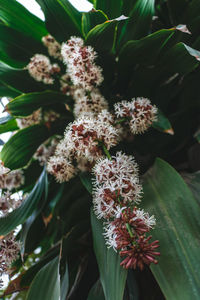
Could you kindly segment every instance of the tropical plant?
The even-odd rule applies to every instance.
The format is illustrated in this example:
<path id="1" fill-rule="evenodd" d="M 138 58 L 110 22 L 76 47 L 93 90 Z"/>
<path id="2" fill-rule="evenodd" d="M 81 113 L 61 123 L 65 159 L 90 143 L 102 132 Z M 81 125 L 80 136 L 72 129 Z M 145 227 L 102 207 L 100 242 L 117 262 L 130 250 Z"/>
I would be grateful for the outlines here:
<path id="1" fill-rule="evenodd" d="M 14 0 L 0 0 L 0 97 L 7 97 L 9 101 L 5 108 L 6 116 L 0 119 L 0 133 L 12 132 L 10 139 L 4 144 L 1 152 L 0 179 L 1 194 L 0 203 L 0 250 L 1 256 L 0 274 L 8 273 L 10 281 L 7 288 L 2 291 L 2 298 L 7 299 L 14 293 L 11 299 L 44 300 L 72 299 L 103 300 L 171 299 L 176 300 L 200 299 L 199 220 L 199 148 L 200 46 L 199 25 L 200 2 L 196 0 L 90 0 L 94 7 L 90 12 L 82 13 L 76 10 L 68 0 L 37 0 L 45 16 L 45 23 L 39 19 Z"/>

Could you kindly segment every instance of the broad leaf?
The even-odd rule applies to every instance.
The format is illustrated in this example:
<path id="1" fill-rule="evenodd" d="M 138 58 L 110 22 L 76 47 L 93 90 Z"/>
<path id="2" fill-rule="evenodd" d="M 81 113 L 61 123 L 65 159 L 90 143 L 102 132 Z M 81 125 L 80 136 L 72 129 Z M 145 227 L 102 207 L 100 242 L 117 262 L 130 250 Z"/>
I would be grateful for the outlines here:
<path id="1" fill-rule="evenodd" d="M 106 15 L 103 11 L 99 10 L 93 10 L 89 12 L 87 12 L 82 14 L 82 31 L 84 36 L 86 36 L 91 29 L 97 25 L 103 23 L 108 20 L 107 16 Z"/>
<path id="2" fill-rule="evenodd" d="M 158 130 L 162 132 L 163 132 L 173 135 L 174 133 L 173 129 L 170 122 L 166 116 L 165 116 L 161 110 L 158 110 L 158 114 L 157 121 L 156 121 L 152 124 L 152 128 L 153 127 Z"/>
<path id="3" fill-rule="evenodd" d="M 45 15 L 46 25 L 48 30 L 57 40 L 61 42 L 66 41 L 69 37 L 74 35 L 76 36 L 80 36 L 81 34 L 81 18 L 82 16 L 80 12 L 76 10 L 68 0 L 37 0 L 37 1 L 41 7 Z"/>
<path id="4" fill-rule="evenodd" d="M 14 0 L 0 0 L 0 19 L 3 24 L 14 29 L 27 35 L 36 40 L 41 41 L 42 36 L 43 36 L 47 34 L 46 28 L 45 30 L 44 22 L 42 21 L 34 15 L 29 12 L 26 8 L 16 1 Z"/>
<path id="5" fill-rule="evenodd" d="M 190 188 L 194 196 L 200 205 L 200 171 L 198 171 L 194 173 L 186 173 L 182 174 L 182 176 L 185 181 Z"/>
<path id="6" fill-rule="evenodd" d="M 167 0 L 168 4 L 169 12 L 171 16 L 172 24 L 175 25 L 181 24 L 185 24 L 184 19 L 185 12 L 188 6 L 189 2 L 186 0 Z"/>
<path id="7" fill-rule="evenodd" d="M 105 299 L 102 286 L 100 280 L 98 280 L 93 286 L 90 291 L 88 296 L 87 300 L 105 300 Z"/>
<path id="8" fill-rule="evenodd" d="M 0 62 L 0 82 L 15 92 L 19 94 L 22 92 L 28 92 L 39 91 L 44 90 L 44 89 L 49 87 L 49 85 L 44 85 L 37 82 L 32 78 L 30 76 L 27 70 L 21 69 L 13 68 L 2 62 Z"/>
<path id="9" fill-rule="evenodd" d="M 59 300 L 60 298 L 60 286 L 59 265 L 59 257 L 57 257 L 51 261 L 40 270 L 35 277 L 30 287 L 30 289 L 27 295 L 27 300 L 46 300 L 44 299 L 53 300 Z"/>
<path id="10" fill-rule="evenodd" d="M 5 235 L 7 234 L 17 227 L 18 225 L 23 224 L 26 220 L 40 204 L 40 202 L 42 195 L 46 197 L 48 187 L 47 180 L 47 175 L 45 169 L 44 169 L 38 181 L 31 192 L 17 209 L 5 216 L 0 218 L 0 235 Z"/>
<path id="11" fill-rule="evenodd" d="M 30 61 L 30 57 L 31 57 L 36 53 L 44 53 L 46 49 L 44 47 L 41 43 L 33 39 L 30 35 L 26 35 L 14 29 L 7 26 L 3 25 L 0 24 L 0 34 L 1 38 L 0 43 L 0 60 L 6 63 L 11 66 L 18 68 L 25 67 L 28 63 Z"/>
<path id="12" fill-rule="evenodd" d="M 91 221 L 93 236 L 94 249 L 98 264 L 99 268 L 101 282 L 105 296 L 105 300 L 123 300 L 125 286 L 127 274 L 127 270 L 123 269 L 120 265 L 121 260 L 119 254 L 112 249 L 108 249 L 106 245 L 105 246 L 105 241 L 103 235 L 103 225 L 101 221 L 97 219 L 92 210 L 91 211 Z"/>
<path id="13" fill-rule="evenodd" d="M 5 166 L 11 169 L 15 169 L 20 168 L 24 166 L 28 163 L 35 152 L 40 145 L 49 137 L 50 133 L 47 127 L 43 125 L 33 125 L 33 126 L 20 130 L 8 140 L 8 142 L 4 145 L 2 150 L 1 153 L 1 158 L 4 162 Z"/>
<path id="14" fill-rule="evenodd" d="M 109 19 L 113 19 L 119 17 L 121 14 L 122 4 L 122 0 L 95 0 L 94 7 L 101 10 L 105 13 L 106 13 Z"/>
<path id="15" fill-rule="evenodd" d="M 5 123 L 4 124 L 0 124 L 0 134 L 7 132 L 14 131 L 18 129 L 19 129 L 17 123 L 15 119 L 11 119 L 9 120 Z"/>
<path id="16" fill-rule="evenodd" d="M 134 39 L 135 40 L 143 37 L 147 34 L 150 33 L 150 26 L 152 22 L 152 18 L 154 14 L 154 9 L 155 3 L 154 5 L 155 0 L 136 0 L 132 9 L 129 14 L 129 18 L 121 29 L 121 32 L 119 36 L 118 43 L 120 45 L 126 42 L 126 41 Z"/>
<path id="17" fill-rule="evenodd" d="M 82 173 L 80 173 L 80 178 L 82 183 L 90 194 L 92 194 L 92 189 L 93 189 L 91 176 L 90 173 L 84 172 Z"/>
<path id="18" fill-rule="evenodd" d="M 6 109 L 8 112 L 14 116 L 25 116 L 29 115 L 34 111 L 41 107 L 45 107 L 54 104 L 66 103 L 69 107 L 72 107 L 74 101 L 73 101 L 71 97 L 62 94 L 58 92 L 50 91 L 45 91 L 40 93 L 37 92 L 33 93 L 23 94 L 14 99 L 10 102 L 7 104 Z"/>
<path id="19" fill-rule="evenodd" d="M 158 265 L 152 265 L 151 269 L 166 299 L 186 300 L 187 299 L 199 299 L 200 289 L 199 277 L 200 273 L 199 250 L 200 245 L 199 232 L 200 221 L 199 217 L 200 213 L 200 208 L 193 196 L 190 190 L 178 173 L 172 167 L 162 160 L 157 159 L 152 169 L 148 171 L 144 178 L 144 197 L 142 203 L 143 207 L 151 214 L 154 214 L 157 220 L 157 224 L 155 228 L 152 232 L 153 238 L 160 240 L 160 248 L 161 256 Z"/>

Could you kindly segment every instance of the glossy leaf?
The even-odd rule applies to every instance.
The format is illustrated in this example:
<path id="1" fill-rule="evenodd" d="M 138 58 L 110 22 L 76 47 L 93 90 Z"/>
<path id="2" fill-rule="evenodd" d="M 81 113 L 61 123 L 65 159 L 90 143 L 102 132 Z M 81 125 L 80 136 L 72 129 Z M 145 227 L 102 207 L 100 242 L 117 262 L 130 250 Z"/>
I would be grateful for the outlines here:
<path id="1" fill-rule="evenodd" d="M 8 112 L 14 116 L 21 116 L 21 117 L 29 115 L 34 111 L 41 107 L 45 107 L 53 104 L 57 104 L 64 103 L 72 107 L 74 101 L 73 101 L 71 97 L 65 95 L 58 92 L 50 91 L 45 91 L 40 93 L 36 92 L 34 93 L 23 94 L 17 97 L 11 101 L 7 104 L 6 109 Z"/>
<path id="2" fill-rule="evenodd" d="M 29 75 L 27 70 L 21 69 L 13 68 L 2 62 L 0 62 L 0 82 L 15 92 L 19 94 L 22 92 L 29 92 L 38 91 L 45 90 L 43 89 L 50 87 L 47 85 L 43 86 L 43 85 L 37 82 L 32 78 Z"/>
<path id="3" fill-rule="evenodd" d="M 13 135 L 3 147 L 2 151 L 1 152 L 1 158 L 4 162 L 5 166 L 11 169 L 15 169 L 20 168 L 26 165 L 30 160 L 32 156 L 35 152 L 39 146 L 41 144 L 49 137 L 50 133 L 47 127 L 43 125 L 35 125 L 18 131 L 15 135 Z"/>
<path id="4" fill-rule="evenodd" d="M 100 278 L 104 293 L 105 296 L 105 300 L 123 300 L 125 286 L 127 274 L 127 270 L 123 269 L 120 265 L 121 260 L 119 254 L 112 249 L 108 249 L 106 245 L 105 246 L 105 241 L 103 235 L 103 223 L 97 219 L 92 210 L 91 211 L 91 221 L 93 237 L 94 249 L 98 264 L 100 274 Z"/>
<path id="5" fill-rule="evenodd" d="M 13 98 L 19 95 L 21 93 L 19 92 L 18 92 L 14 90 L 13 90 L 9 87 L 1 82 L 0 83 L 0 97 L 4 97 L 5 96 Z"/>
<path id="6" fill-rule="evenodd" d="M 125 43 L 126 41 L 139 39 L 143 37 L 147 34 L 150 33 L 150 26 L 152 22 L 152 18 L 154 14 L 154 12 L 155 0 L 136 0 L 133 7 L 128 16 L 130 17 L 126 22 L 122 28 L 119 36 L 118 43 L 120 45 Z"/>
<path id="7" fill-rule="evenodd" d="M 200 62 L 200 52 L 194 49 L 183 43 L 178 43 L 169 50 L 168 50 L 166 54 L 164 55 L 159 63 L 160 66 L 163 65 L 165 70 L 177 73 L 177 72 L 183 75 L 187 74 L 191 72 L 199 66 Z M 184 60 L 184 65 L 183 63 Z"/>
<path id="8" fill-rule="evenodd" d="M 158 112 L 157 121 L 154 122 L 152 126 L 154 128 L 162 132 L 163 132 L 173 135 L 174 133 L 173 129 L 170 122 L 166 116 L 165 116 L 161 110 L 158 110 Z"/>
<path id="9" fill-rule="evenodd" d="M 94 7 L 97 9 L 99 9 L 106 13 L 109 19 L 113 19 L 119 17 L 121 14 L 122 4 L 122 0 L 111 0 L 107 1 L 103 0 L 95 0 Z"/>
<path id="10" fill-rule="evenodd" d="M 34 299 L 41 300 L 47 299 L 50 300 L 59 300 L 60 298 L 60 286 L 59 265 L 59 257 L 57 257 L 51 261 L 40 270 L 35 277 L 31 285 L 27 295 L 27 300 L 36 300 Z"/>
<path id="11" fill-rule="evenodd" d="M 200 245 L 199 234 L 200 218 L 199 220 L 200 208 L 193 196 L 193 194 L 178 173 L 168 164 L 160 159 L 157 159 L 152 169 L 150 169 L 144 177 L 144 181 L 143 185 L 144 191 L 144 197 L 142 201 L 142 205 L 150 214 L 154 214 L 157 220 L 157 224 L 155 228 L 152 232 L 153 238 L 160 240 L 160 248 L 161 256 L 158 265 L 152 265 L 151 269 L 166 299 L 174 299 L 178 300 L 191 299 L 199 299 L 200 289 L 200 285 L 198 279 L 200 275 L 199 250 Z"/>
<path id="12" fill-rule="evenodd" d="M 190 188 L 194 196 L 200 205 L 200 171 L 198 171 L 194 173 L 186 173 L 182 174 L 182 176 L 185 181 Z"/>
<path id="13" fill-rule="evenodd" d="M 100 280 L 98 280 L 93 286 L 90 291 L 88 296 L 87 300 L 105 300 L 105 299 L 102 286 Z"/>
<path id="14" fill-rule="evenodd" d="M 32 14 L 22 5 L 18 2 L 14 0 L 0 0 L 0 19 L 3 24 L 20 32 L 24 33 L 28 36 L 32 37 L 36 40 L 40 41 L 43 36 L 47 34 L 47 32 L 44 25 L 44 22 L 39 19 L 39 18 Z"/>
<path id="15" fill-rule="evenodd" d="M 48 187 L 47 180 L 47 175 L 45 169 L 44 169 L 38 181 L 31 192 L 22 203 L 19 207 L 7 215 L 3 217 L 0 218 L 0 235 L 5 235 L 12 231 L 14 229 L 19 225 L 24 223 L 26 220 L 40 204 L 40 202 L 42 195 L 46 196 Z"/>
<path id="16" fill-rule="evenodd" d="M 14 131 L 18 129 L 18 127 L 17 123 L 15 119 L 11 119 L 9 120 L 5 123 L 4 124 L 0 124 L 0 134 L 7 132 Z"/>
<path id="17" fill-rule="evenodd" d="M 18 68 L 25 67 L 29 62 L 31 57 L 36 53 L 44 53 L 45 49 L 43 45 L 39 42 L 33 39 L 30 35 L 26 35 L 14 29 L 4 25 L 0 24 L 0 34 L 1 38 L 0 43 L 0 60 L 6 63 L 11 66 Z"/>
<path id="18" fill-rule="evenodd" d="M 167 42 L 171 39 L 174 34 L 174 29 L 163 29 L 161 30 L 156 32 L 146 37 L 139 40 L 130 41 L 126 43 L 122 49 L 121 49 L 119 57 L 119 68 L 122 69 L 126 70 L 127 68 L 131 68 L 138 63 L 144 65 L 149 65 L 154 64 L 156 60 L 165 46 Z"/>
<path id="19" fill-rule="evenodd" d="M 90 194 L 92 194 L 92 190 L 93 188 L 92 183 L 92 179 L 90 173 L 82 172 L 84 173 L 80 173 L 80 178 L 82 183 Z"/>
<path id="20" fill-rule="evenodd" d="M 82 14 L 82 31 L 84 36 L 86 36 L 91 29 L 97 25 L 103 23 L 108 20 L 108 18 L 104 12 L 100 10 L 93 10 L 89 12 L 87 12 Z"/>
<path id="21" fill-rule="evenodd" d="M 41 7 L 45 15 L 46 25 L 48 30 L 57 40 L 61 42 L 66 41 L 69 37 L 74 35 L 77 36 L 81 36 L 81 18 L 82 16 L 80 12 L 76 10 L 68 0 L 37 0 L 37 1 Z"/>

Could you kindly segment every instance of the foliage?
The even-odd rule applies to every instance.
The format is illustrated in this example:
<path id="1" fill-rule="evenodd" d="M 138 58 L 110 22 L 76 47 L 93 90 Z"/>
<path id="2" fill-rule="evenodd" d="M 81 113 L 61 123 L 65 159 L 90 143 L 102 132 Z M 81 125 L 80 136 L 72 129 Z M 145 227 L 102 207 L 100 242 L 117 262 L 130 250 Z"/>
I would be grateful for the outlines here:
<path id="1" fill-rule="evenodd" d="M 20 292 L 14 299 L 19 299 L 20 294 L 27 299 L 62 300 L 85 299 L 114 300 L 161 299 L 176 300 L 199 299 L 200 295 L 198 250 L 199 246 L 199 177 L 197 172 L 200 168 L 199 151 L 199 141 L 200 53 L 199 19 L 200 8 L 199 1 L 173 0 L 90 0 L 94 7 L 92 11 L 83 13 L 76 10 L 68 0 L 37 0 L 45 16 L 45 23 L 32 15 L 20 4 L 14 0 L 0 0 L 0 95 L 12 98 L 6 106 L 7 117 L 0 118 L 0 133 L 15 132 L 1 150 L 1 159 L 5 166 L 13 170 L 22 169 L 24 178 L 22 185 L 11 190 L 13 194 L 19 191 L 26 197 L 21 205 L 6 216 L 0 218 L 0 235 L 6 235 L 19 225 L 23 225 L 16 237 L 21 243 L 21 257 L 14 262 L 10 282 L 2 297 L 4 299 L 14 292 Z M 60 89 L 59 75 L 55 75 L 53 84 L 46 84 L 31 77 L 26 66 L 36 53 L 49 56 L 47 49 L 41 39 L 49 33 L 60 43 L 65 42 L 72 36 L 80 37 L 97 52 L 96 64 L 102 68 L 104 80 L 99 89 L 108 102 L 109 108 L 113 109 L 114 104 L 125 99 L 140 97 L 149 98 L 158 108 L 158 118 L 146 134 L 130 136 L 110 150 L 111 156 L 120 150 L 134 156 L 139 165 L 141 178 L 144 190 L 141 206 L 156 217 L 157 224 L 152 233 L 153 239 L 159 239 L 161 256 L 158 265 L 147 267 L 141 273 L 137 270 L 124 270 L 120 265 L 120 257 L 111 249 L 107 249 L 102 234 L 102 224 L 90 210 L 92 205 L 92 180 L 91 173 L 81 172 L 69 182 L 59 183 L 49 174 L 35 155 L 36 149 L 47 140 L 46 148 L 55 139 L 62 137 L 66 127 L 74 120 L 74 101 L 72 95 Z M 20 127 L 20 120 L 34 113 L 38 110 L 42 116 L 42 122 L 24 128 Z M 51 58 L 51 62 L 57 64 L 63 73 L 65 68 L 58 58 Z M 52 110 L 59 116 L 50 120 L 45 117 Z"/>

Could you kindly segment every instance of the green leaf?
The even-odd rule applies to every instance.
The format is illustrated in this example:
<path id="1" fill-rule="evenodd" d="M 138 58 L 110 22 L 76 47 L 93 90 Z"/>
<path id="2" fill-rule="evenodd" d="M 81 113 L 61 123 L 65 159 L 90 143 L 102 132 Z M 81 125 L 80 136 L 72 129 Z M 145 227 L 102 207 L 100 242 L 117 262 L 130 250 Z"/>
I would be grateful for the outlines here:
<path id="1" fill-rule="evenodd" d="M 127 270 L 123 269 L 120 265 L 121 260 L 119 254 L 110 249 L 107 248 L 103 235 L 103 225 L 101 221 L 97 219 L 92 210 L 91 211 L 91 221 L 93 237 L 94 249 L 99 269 L 101 282 L 105 296 L 105 300 L 122 300 L 123 298 L 126 280 L 127 274 Z"/>
<path id="2" fill-rule="evenodd" d="M 28 63 L 30 61 L 30 57 L 31 57 L 36 53 L 45 53 L 46 50 L 43 45 L 39 42 L 33 39 L 30 35 L 26 35 L 14 29 L 4 25 L 0 24 L 0 34 L 1 38 L 0 43 L 0 60 L 11 66 L 18 68 L 25 67 Z"/>
<path id="3" fill-rule="evenodd" d="M 14 131 L 18 129 L 19 129 L 17 123 L 15 119 L 11 119 L 9 120 L 5 123 L 4 124 L 0 124 L 0 134 L 7 132 Z"/>
<path id="4" fill-rule="evenodd" d="M 200 62 L 200 52 L 192 48 L 185 44 L 180 42 L 174 46 L 169 50 L 167 52 L 162 58 L 159 63 L 159 67 L 160 66 L 164 67 L 165 70 L 170 71 L 174 73 L 179 73 L 182 75 L 188 74 L 198 67 Z M 183 63 L 184 60 L 184 65 Z"/>
<path id="5" fill-rule="evenodd" d="M 21 92 L 18 92 L 14 90 L 13 90 L 4 83 L 3 85 L 0 81 L 0 97 L 4 97 L 5 96 L 13 98 L 14 97 L 18 96 L 20 93 Z"/>
<path id="6" fill-rule="evenodd" d="M 69 287 L 69 278 L 68 265 L 66 262 L 65 267 L 65 271 L 63 277 L 61 279 L 61 300 L 66 300 L 67 295 Z"/>
<path id="7" fill-rule="evenodd" d="M 126 22 L 122 28 L 119 37 L 118 44 L 120 45 L 124 43 L 129 40 L 134 40 L 139 39 L 150 33 L 152 20 L 154 13 L 155 0 L 136 0 L 138 1 L 134 1 L 134 5 L 128 16 L 130 17 Z"/>
<path id="8" fill-rule="evenodd" d="M 100 280 L 98 280 L 93 286 L 90 291 L 88 296 L 87 300 L 105 300 L 105 299 L 102 286 Z"/>
<path id="9" fill-rule="evenodd" d="M 61 93 L 47 90 L 47 91 L 42 92 L 38 93 L 38 92 L 33 93 L 23 94 L 17 97 L 11 101 L 7 104 L 6 109 L 8 112 L 14 116 L 21 116 L 21 117 L 29 115 L 34 111 L 41 107 L 45 107 L 53 104 L 57 104 L 64 103 L 69 105 L 71 108 L 74 102 L 72 98 Z"/>
<path id="10" fill-rule="evenodd" d="M 189 3 L 187 0 L 169 0 L 167 1 L 168 5 L 169 11 L 171 18 L 172 24 L 175 25 L 181 24 L 185 24 L 184 19 L 184 15 L 186 10 Z"/>
<path id="11" fill-rule="evenodd" d="M 182 176 L 185 181 L 191 190 L 194 196 L 200 205 L 200 171 L 198 171 L 194 173 L 186 173 L 182 174 Z"/>
<path id="12" fill-rule="evenodd" d="M 86 172 L 82 172 L 84 173 L 80 173 L 80 178 L 82 183 L 90 194 L 92 194 L 93 187 L 92 185 L 91 174 Z"/>
<path id="13" fill-rule="evenodd" d="M 93 10 L 89 12 L 87 12 L 82 14 L 82 31 L 84 36 L 86 36 L 91 29 L 97 25 L 103 23 L 108 20 L 108 18 L 103 11 L 99 10 Z"/>
<path id="14" fill-rule="evenodd" d="M 119 68 L 125 71 L 127 68 L 132 69 L 134 65 L 138 64 L 147 65 L 151 65 L 155 63 L 158 57 L 168 41 L 171 39 L 174 34 L 175 30 L 173 29 L 162 29 L 146 37 L 139 40 L 131 41 L 127 42 L 121 50 L 119 56 Z"/>
<path id="15" fill-rule="evenodd" d="M 29 12 L 26 8 L 16 1 L 14 0 L 0 0 L 0 21 L 5 25 L 16 30 L 25 34 L 36 40 L 41 41 L 41 38 L 47 34 L 47 32 L 44 25 L 44 22 L 42 21 L 37 17 Z"/>
<path id="16" fill-rule="evenodd" d="M 45 169 L 44 169 L 38 181 L 31 192 L 17 209 L 13 211 L 4 217 L 0 217 L 0 235 L 5 235 L 12 231 L 14 229 L 19 225 L 24 223 L 26 220 L 40 204 L 41 196 L 42 198 L 43 192 L 46 196 L 48 187 L 47 180 L 47 175 Z"/>
<path id="17" fill-rule="evenodd" d="M 37 82 L 32 78 L 30 76 L 27 70 L 21 69 L 13 68 L 2 62 L 0 62 L 0 82 L 2 83 L 10 89 L 19 94 L 22 92 L 29 92 L 45 90 L 44 89 L 45 86 Z M 46 85 L 46 89 L 50 86 Z"/>
<path id="18" fill-rule="evenodd" d="M 13 117 L 9 115 L 8 115 L 4 117 L 1 117 L 0 120 L 0 125 L 7 123 L 9 120 L 13 119 Z"/>
<path id="19" fill-rule="evenodd" d="M 1 153 L 1 158 L 7 168 L 14 169 L 20 168 L 24 166 L 28 163 L 35 152 L 39 146 L 40 145 L 49 137 L 50 133 L 47 127 L 43 125 L 33 125 L 33 126 L 20 130 L 8 140 L 8 142 L 4 145 L 2 150 Z"/>
<path id="20" fill-rule="evenodd" d="M 66 41 L 69 38 L 74 35 L 77 36 L 81 36 L 81 22 L 82 14 L 74 8 L 68 0 L 37 0 L 37 1 L 41 7 L 45 15 L 46 25 L 49 32 L 60 42 Z"/>
<path id="21" fill-rule="evenodd" d="M 27 295 L 27 300 L 48 300 L 59 300 L 60 298 L 60 286 L 59 265 L 59 257 L 57 257 L 51 261 L 40 270 L 35 277 L 31 285 Z"/>
<path id="22" fill-rule="evenodd" d="M 94 3 L 94 5 L 95 9 L 99 9 L 103 11 L 103 12 L 107 14 L 108 18 L 111 19 L 119 17 L 121 14 L 122 4 L 122 0 L 95 0 Z"/>
<path id="23" fill-rule="evenodd" d="M 152 231 L 153 239 L 158 239 L 160 242 L 160 248 L 161 256 L 158 265 L 152 265 L 151 269 L 166 299 L 186 300 L 187 299 L 199 299 L 200 291 L 200 285 L 199 280 L 200 272 L 199 251 L 200 245 L 199 234 L 200 218 L 199 220 L 200 208 L 193 196 L 192 193 L 179 174 L 167 163 L 160 159 L 157 159 L 152 169 L 150 169 L 144 177 L 144 196 L 142 204 L 146 211 L 155 216 L 157 220 L 157 224 L 154 230 Z"/>
<path id="24" fill-rule="evenodd" d="M 170 122 L 167 117 L 166 117 L 160 109 L 158 109 L 158 117 L 157 121 L 155 121 L 152 125 L 152 127 L 162 132 L 164 132 L 169 134 L 174 135 L 174 132 Z"/>

